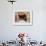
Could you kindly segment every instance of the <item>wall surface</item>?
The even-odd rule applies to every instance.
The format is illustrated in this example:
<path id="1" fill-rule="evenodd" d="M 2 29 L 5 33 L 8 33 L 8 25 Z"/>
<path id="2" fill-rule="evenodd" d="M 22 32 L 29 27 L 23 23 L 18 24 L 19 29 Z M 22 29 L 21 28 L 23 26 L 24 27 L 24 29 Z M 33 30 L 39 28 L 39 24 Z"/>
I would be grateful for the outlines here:
<path id="1" fill-rule="evenodd" d="M 6 0 L 0 0 L 0 41 L 3 40 L 15 40 L 15 39 L 17 36 L 18 32 L 25 32 L 31 35 L 31 38 L 34 40 L 38 40 L 36 41 L 44 40 L 42 41 L 46 40 L 46 0 L 17 0 L 16 3 L 15 2 L 13 6 L 10 2 L 9 2 Z M 11 25 L 11 18 L 13 15 L 13 11 L 20 10 L 22 9 L 29 10 L 29 11 L 33 10 L 33 25 L 31 26 L 15 26 Z"/>

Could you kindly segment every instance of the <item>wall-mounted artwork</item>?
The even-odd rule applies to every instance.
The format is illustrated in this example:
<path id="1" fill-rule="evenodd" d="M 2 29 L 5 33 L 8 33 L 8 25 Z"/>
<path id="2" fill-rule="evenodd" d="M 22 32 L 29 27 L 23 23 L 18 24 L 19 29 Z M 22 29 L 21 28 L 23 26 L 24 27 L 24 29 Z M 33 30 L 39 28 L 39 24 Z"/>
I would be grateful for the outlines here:
<path id="1" fill-rule="evenodd" d="M 32 12 L 28 11 L 16 11 L 14 17 L 14 23 L 12 24 L 17 25 L 32 25 Z"/>

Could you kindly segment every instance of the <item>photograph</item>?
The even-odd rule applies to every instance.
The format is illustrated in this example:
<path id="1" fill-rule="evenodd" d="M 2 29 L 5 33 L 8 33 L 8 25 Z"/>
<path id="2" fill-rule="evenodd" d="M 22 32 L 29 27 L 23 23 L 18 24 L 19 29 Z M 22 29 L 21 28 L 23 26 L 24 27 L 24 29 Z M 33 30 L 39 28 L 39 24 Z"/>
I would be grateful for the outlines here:
<path id="1" fill-rule="evenodd" d="M 16 13 L 15 11 L 14 21 L 15 25 L 32 25 L 32 13 L 29 11 L 17 11 Z"/>

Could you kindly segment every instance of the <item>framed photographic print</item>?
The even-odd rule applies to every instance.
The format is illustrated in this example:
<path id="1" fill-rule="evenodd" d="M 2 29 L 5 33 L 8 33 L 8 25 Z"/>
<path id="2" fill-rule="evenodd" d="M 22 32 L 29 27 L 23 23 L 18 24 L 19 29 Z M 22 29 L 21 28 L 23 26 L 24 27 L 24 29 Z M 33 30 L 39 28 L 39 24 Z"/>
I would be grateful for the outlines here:
<path id="1" fill-rule="evenodd" d="M 16 11 L 13 16 L 13 20 L 12 18 L 13 22 L 12 21 L 13 25 L 32 25 L 32 11 Z"/>

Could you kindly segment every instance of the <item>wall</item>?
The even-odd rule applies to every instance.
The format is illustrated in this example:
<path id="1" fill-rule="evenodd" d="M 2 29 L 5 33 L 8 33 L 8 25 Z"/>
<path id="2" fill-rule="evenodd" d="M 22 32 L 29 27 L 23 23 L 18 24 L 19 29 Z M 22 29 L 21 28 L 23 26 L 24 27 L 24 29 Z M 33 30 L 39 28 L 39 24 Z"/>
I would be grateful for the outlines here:
<path id="1" fill-rule="evenodd" d="M 7 0 L 0 0 L 0 40 L 10 40 L 13 39 L 14 41 L 17 36 L 18 32 L 26 32 L 30 34 L 32 39 L 35 40 L 40 41 L 41 40 L 45 41 L 43 40 L 46 40 L 46 35 L 45 37 L 46 33 L 46 2 L 45 4 L 46 1 L 44 0 L 17 0 L 16 4 L 15 2 L 13 6 L 12 5 L 9 1 L 8 3 Z M 25 9 L 30 11 L 33 10 L 33 25 L 31 26 L 15 26 L 11 25 L 11 17 L 13 16 L 13 12 L 15 9 L 15 11 L 20 9 Z"/>

